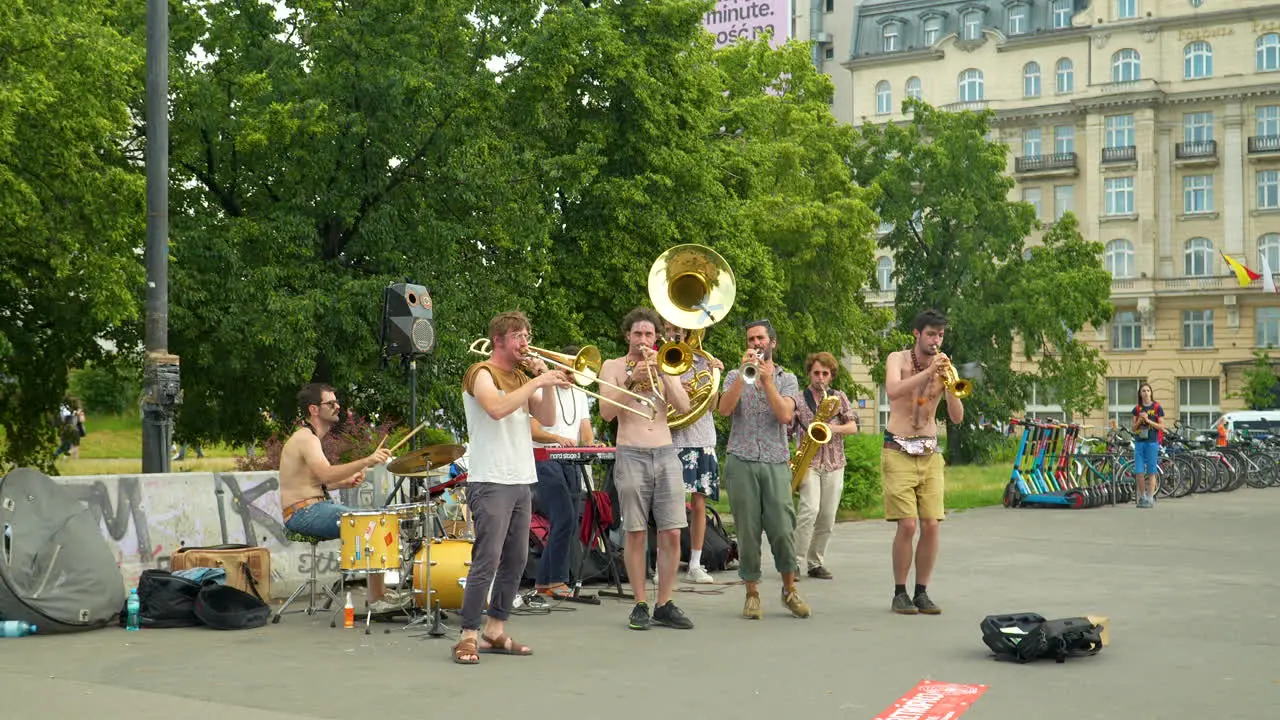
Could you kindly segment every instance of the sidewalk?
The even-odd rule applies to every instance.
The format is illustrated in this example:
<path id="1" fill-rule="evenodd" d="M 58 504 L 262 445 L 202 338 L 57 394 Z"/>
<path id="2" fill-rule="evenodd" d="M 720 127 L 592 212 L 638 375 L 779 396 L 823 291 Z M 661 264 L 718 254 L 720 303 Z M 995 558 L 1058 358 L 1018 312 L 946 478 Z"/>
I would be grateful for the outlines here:
<path id="1" fill-rule="evenodd" d="M 956 514 L 944 524 L 942 556 L 930 593 L 945 610 L 939 617 L 893 615 L 887 610 L 893 585 L 889 569 L 890 524 L 874 521 L 838 525 L 828 563 L 835 581 L 803 580 L 801 590 L 815 610 L 811 620 L 791 619 L 780 602 L 775 575 L 761 586 L 766 618 L 755 622 L 740 620 L 741 587 L 719 586 L 720 595 L 679 591 L 675 599 L 698 625 L 694 631 L 625 629 L 629 603 L 606 598 L 600 607 L 566 604 L 549 614 L 513 618 L 510 633 L 536 650 L 533 658 L 483 656 L 480 666 L 462 667 L 448 661 L 451 640 L 418 639 L 392 625 L 375 625 L 374 635 L 328 628 L 328 620 L 290 614 L 282 624 L 251 631 L 157 630 L 129 633 L 113 628 L 79 635 L 0 639 L 0 688 L 7 718 L 239 718 L 246 719 L 385 717 L 558 715 L 628 720 L 676 717 L 871 719 L 922 679 L 990 685 L 963 720 L 1054 720 L 1156 718 L 1270 719 L 1280 705 L 1280 625 L 1277 621 L 1280 490 L 1245 490 L 1166 501 L 1151 511 L 1122 507 L 1075 511 L 983 509 Z M 1096 657 L 1018 666 L 989 660 L 977 626 L 984 615 L 1023 611 L 1054 617 L 1100 614 L 1112 618 L 1112 645 Z"/>

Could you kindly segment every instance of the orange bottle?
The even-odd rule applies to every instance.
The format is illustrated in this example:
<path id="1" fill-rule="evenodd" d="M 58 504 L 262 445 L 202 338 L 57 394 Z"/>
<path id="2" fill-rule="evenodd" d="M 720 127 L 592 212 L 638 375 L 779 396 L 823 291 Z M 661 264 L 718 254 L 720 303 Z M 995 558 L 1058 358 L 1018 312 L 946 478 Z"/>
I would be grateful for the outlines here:
<path id="1" fill-rule="evenodd" d="M 351 597 L 351 595 L 348 591 L 346 598 L 346 603 L 344 607 L 344 628 L 354 628 L 354 608 Z"/>

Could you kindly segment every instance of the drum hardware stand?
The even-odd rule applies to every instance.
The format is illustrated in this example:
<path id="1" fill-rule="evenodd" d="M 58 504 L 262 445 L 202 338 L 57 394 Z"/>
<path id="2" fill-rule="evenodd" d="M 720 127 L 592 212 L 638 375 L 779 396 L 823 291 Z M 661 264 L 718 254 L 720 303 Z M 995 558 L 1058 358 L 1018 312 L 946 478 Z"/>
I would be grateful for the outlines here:
<path id="1" fill-rule="evenodd" d="M 423 592 L 425 596 L 425 612 L 405 625 L 401 630 L 406 630 L 410 628 L 424 624 L 430 620 L 431 626 L 426 633 L 419 633 L 413 637 L 423 637 L 438 638 L 446 636 L 446 630 L 442 627 L 441 620 L 443 612 L 439 605 L 439 601 L 434 602 L 436 607 L 432 608 L 432 597 L 434 593 L 431 583 L 431 570 L 433 563 L 431 559 L 431 547 L 434 543 L 435 535 L 435 522 L 434 513 L 431 513 L 433 522 L 430 527 L 430 531 L 426 532 L 428 516 L 427 507 L 422 509 L 422 525 L 425 534 L 423 542 L 425 549 L 425 576 Z"/>
<path id="2" fill-rule="evenodd" d="M 600 604 L 599 597 L 609 597 L 628 600 L 635 600 L 634 594 L 626 592 L 623 588 L 620 571 L 617 566 L 616 552 L 608 535 L 608 529 L 602 526 L 597 518 L 592 524 L 592 528 L 579 563 L 578 579 L 575 585 L 574 597 L 576 598 L 582 582 L 582 567 L 592 548 L 599 542 L 606 557 L 607 569 L 610 579 L 608 585 L 610 589 L 600 590 L 593 604 Z M 588 478 L 586 484 L 586 502 L 592 502 L 594 483 Z M 612 477 L 612 466 L 607 471 L 607 476 Z"/>

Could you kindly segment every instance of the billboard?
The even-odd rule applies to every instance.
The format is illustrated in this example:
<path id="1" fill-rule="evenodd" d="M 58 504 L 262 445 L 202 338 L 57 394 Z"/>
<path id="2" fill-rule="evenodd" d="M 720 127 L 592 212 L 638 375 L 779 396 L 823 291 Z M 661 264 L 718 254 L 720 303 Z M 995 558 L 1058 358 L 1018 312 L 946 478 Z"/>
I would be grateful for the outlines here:
<path id="1" fill-rule="evenodd" d="M 772 33 L 771 46 L 776 47 L 788 41 L 790 32 L 789 0 L 719 0 L 714 9 L 703 15 L 703 26 L 715 36 L 715 49 L 734 44 L 739 38 L 755 39 Z"/>

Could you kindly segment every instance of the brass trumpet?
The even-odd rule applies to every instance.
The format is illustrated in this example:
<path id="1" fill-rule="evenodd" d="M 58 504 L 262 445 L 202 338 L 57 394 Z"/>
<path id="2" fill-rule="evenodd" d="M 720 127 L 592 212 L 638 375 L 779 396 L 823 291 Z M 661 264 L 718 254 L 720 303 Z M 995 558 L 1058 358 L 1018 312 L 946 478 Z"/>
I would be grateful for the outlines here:
<path id="1" fill-rule="evenodd" d="M 958 399 L 965 399 L 972 393 L 973 387 L 973 383 L 966 379 L 960 378 L 958 372 L 948 357 L 946 367 L 942 377 L 944 386 L 950 392 Z"/>
<path id="2" fill-rule="evenodd" d="M 600 352 L 595 346 L 586 346 L 574 357 L 532 346 L 528 346 L 525 357 L 537 357 L 545 363 L 573 373 L 574 381 L 580 386 L 586 386 L 597 382 L 634 398 L 647 408 L 648 413 L 625 403 L 621 403 L 589 390 L 579 387 L 580 392 L 651 420 L 657 415 L 657 409 L 652 400 L 629 391 L 624 388 L 602 380 L 598 377 L 602 364 Z M 492 355 L 492 342 L 487 338 L 480 338 L 473 342 L 469 348 L 470 352 L 487 357 Z"/>

